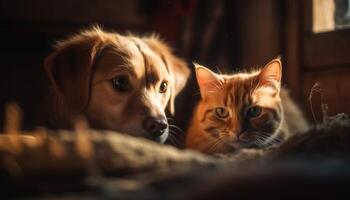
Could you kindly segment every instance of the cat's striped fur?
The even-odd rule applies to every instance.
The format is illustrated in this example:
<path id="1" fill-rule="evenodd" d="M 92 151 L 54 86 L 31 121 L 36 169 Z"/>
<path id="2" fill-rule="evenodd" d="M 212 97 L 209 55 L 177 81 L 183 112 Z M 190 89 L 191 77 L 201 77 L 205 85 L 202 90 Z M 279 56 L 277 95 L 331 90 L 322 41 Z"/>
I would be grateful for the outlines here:
<path id="1" fill-rule="evenodd" d="M 248 73 L 240 73 L 229 75 L 219 75 L 202 66 L 196 65 L 196 74 L 202 98 L 197 106 L 186 136 L 186 147 L 210 154 L 217 153 L 225 153 L 243 148 L 266 148 L 284 141 L 290 136 L 297 132 L 307 130 L 307 124 L 302 114 L 298 108 L 290 98 L 287 91 L 281 87 L 282 68 L 280 59 L 278 58 L 273 60 L 260 70 Z"/>

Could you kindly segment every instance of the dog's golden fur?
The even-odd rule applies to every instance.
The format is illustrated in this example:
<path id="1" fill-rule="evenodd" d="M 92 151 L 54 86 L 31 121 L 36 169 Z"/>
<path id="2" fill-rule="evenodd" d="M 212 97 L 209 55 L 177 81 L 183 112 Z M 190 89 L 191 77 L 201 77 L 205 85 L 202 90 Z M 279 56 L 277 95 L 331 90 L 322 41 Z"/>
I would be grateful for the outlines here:
<path id="1" fill-rule="evenodd" d="M 147 117 L 165 117 L 166 107 L 174 114 L 174 100 L 176 96 L 184 87 L 190 72 L 185 62 L 174 55 L 169 47 L 156 36 L 139 37 L 131 35 L 124 36 L 117 33 L 111 33 L 103 31 L 99 28 L 92 28 L 71 37 L 57 44 L 54 52 L 45 59 L 44 65 L 52 86 L 43 106 L 40 118 L 41 124 L 53 128 L 71 128 L 76 117 L 83 114 L 94 128 L 109 129 L 135 135 L 150 138 L 149 133 L 142 128 L 142 121 Z M 126 92 L 120 92 L 113 88 L 112 79 L 119 75 L 126 76 L 130 82 L 131 91 Z M 163 94 L 159 92 L 159 85 L 163 82 L 167 82 L 168 88 Z"/>

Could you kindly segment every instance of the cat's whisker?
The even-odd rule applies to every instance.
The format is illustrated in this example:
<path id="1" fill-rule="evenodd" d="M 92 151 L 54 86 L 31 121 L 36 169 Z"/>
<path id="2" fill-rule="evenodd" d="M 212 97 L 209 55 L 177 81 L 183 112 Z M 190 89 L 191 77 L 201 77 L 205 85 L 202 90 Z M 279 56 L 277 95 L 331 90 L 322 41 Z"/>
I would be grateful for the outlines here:
<path id="1" fill-rule="evenodd" d="M 210 153 L 209 152 L 212 148 L 219 140 L 221 138 L 216 138 L 216 139 L 207 143 L 203 143 L 204 146 L 205 144 L 204 148 L 206 153 Z"/>
<path id="2" fill-rule="evenodd" d="M 256 137 L 260 139 L 266 141 L 264 140 L 269 140 L 270 138 L 268 136 L 260 135 L 256 135 Z"/>
<path id="3" fill-rule="evenodd" d="M 217 139 L 212 142 L 213 143 L 210 147 L 206 152 L 209 153 L 215 152 L 217 145 L 218 145 L 224 140 L 221 140 L 225 137 L 223 136 L 219 136 Z"/>
<path id="4" fill-rule="evenodd" d="M 218 141 L 216 142 L 211 146 L 209 150 L 207 150 L 207 153 L 212 154 L 210 153 L 215 152 L 216 148 L 219 143 L 221 143 L 221 139 L 218 139 L 220 140 L 216 140 Z"/>
<path id="5" fill-rule="evenodd" d="M 265 140 L 263 141 L 265 146 L 269 146 L 277 144 L 281 143 L 280 142 L 279 140 L 275 140 L 274 138 L 265 138 L 267 139 L 263 139 Z"/>
<path id="6" fill-rule="evenodd" d="M 264 144 L 264 140 L 260 138 L 256 138 L 257 144 L 257 146 L 262 147 L 266 146 Z"/>
<path id="7" fill-rule="evenodd" d="M 276 143 L 282 142 L 282 140 L 276 137 L 272 137 L 274 136 L 270 137 L 267 139 L 273 142 L 278 142 Z"/>
<path id="8" fill-rule="evenodd" d="M 259 134 L 255 133 L 252 135 L 255 139 L 255 141 L 254 141 L 256 145 L 258 145 L 260 147 L 264 147 L 269 146 L 275 144 L 275 143 L 270 141 L 271 137 L 269 135 L 265 134 Z"/>
<path id="9" fill-rule="evenodd" d="M 270 145 L 277 144 L 282 142 L 282 139 L 279 138 L 274 136 L 271 136 L 271 134 L 266 132 L 261 132 L 260 136 L 265 138 L 267 144 L 268 143 Z"/>
<path id="10" fill-rule="evenodd" d="M 273 139 L 273 136 L 272 138 L 271 133 L 265 132 L 259 132 L 255 131 L 257 132 L 251 132 L 250 134 L 254 135 L 255 136 L 260 137 L 267 140 Z"/>

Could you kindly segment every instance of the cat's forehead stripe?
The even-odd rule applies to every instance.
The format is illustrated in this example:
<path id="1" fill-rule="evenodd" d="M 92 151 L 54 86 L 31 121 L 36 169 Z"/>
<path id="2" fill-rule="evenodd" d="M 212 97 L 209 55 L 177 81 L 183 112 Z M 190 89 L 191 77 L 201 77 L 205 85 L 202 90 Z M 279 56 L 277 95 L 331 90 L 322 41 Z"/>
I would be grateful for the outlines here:
<path id="1" fill-rule="evenodd" d="M 232 101 L 230 105 L 232 107 L 240 108 L 241 107 L 245 104 L 250 103 L 250 95 L 252 91 L 253 89 L 254 91 L 254 76 L 246 74 L 235 74 L 230 80 L 230 84 L 229 91 L 230 95 L 227 95 L 231 97 Z"/>

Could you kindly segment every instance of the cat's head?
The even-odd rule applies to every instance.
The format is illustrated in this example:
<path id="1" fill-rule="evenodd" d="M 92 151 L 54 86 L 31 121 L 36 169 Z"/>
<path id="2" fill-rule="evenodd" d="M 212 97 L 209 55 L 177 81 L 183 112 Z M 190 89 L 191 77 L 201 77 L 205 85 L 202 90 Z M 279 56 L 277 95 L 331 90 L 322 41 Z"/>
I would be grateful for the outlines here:
<path id="1" fill-rule="evenodd" d="M 211 138 L 213 143 L 217 143 L 220 145 L 225 145 L 235 149 L 245 147 L 262 147 L 277 141 L 276 133 L 281 124 L 282 114 L 282 108 L 280 96 L 282 69 L 280 58 L 276 58 L 262 68 L 256 71 L 248 73 L 241 73 L 230 75 L 217 74 L 211 71 L 207 68 L 196 64 L 196 76 L 199 86 L 202 99 L 198 107 L 197 116 L 201 116 L 199 120 L 201 130 Z"/>

